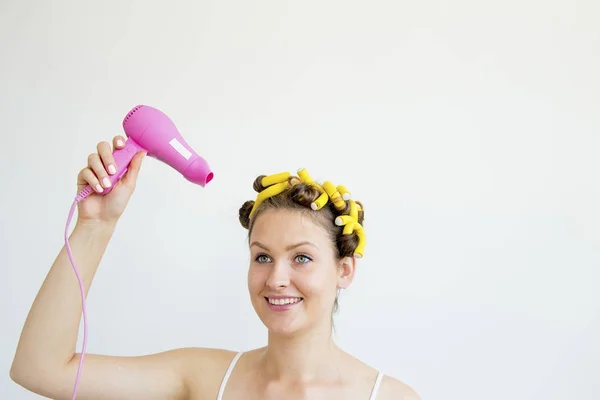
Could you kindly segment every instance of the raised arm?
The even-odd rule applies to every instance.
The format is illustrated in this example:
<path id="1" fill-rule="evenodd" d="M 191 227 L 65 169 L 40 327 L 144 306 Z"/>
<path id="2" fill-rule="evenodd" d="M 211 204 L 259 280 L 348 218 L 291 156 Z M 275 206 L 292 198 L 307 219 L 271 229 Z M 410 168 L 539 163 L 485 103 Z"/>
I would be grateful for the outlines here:
<path id="1" fill-rule="evenodd" d="M 67 253 L 67 248 L 63 247 L 56 258 L 33 303 L 24 325 L 10 372 L 11 378 L 26 389 L 49 398 L 71 400 L 80 357 L 76 352 L 79 323 L 81 319 L 82 307 L 80 287 Z M 185 398 L 188 388 L 185 377 L 186 350 L 174 350 L 158 354 L 136 357 L 119 357 L 85 354 L 82 373 L 77 390 L 77 399 L 176 399 Z M 134 158 L 126 175 L 116 184 L 111 192 L 105 195 L 93 194 L 78 205 L 78 218 L 69 239 L 71 251 L 84 284 L 86 296 L 117 223 L 133 192 L 140 167 L 145 154 L 139 153 Z M 90 184 L 95 188 L 110 171 L 109 164 L 114 163 L 110 143 L 103 142 L 98 144 L 98 152 L 88 157 L 88 166 L 81 171 L 78 177 L 78 191 Z M 118 148 L 123 147 L 124 137 L 115 137 L 112 144 Z"/>

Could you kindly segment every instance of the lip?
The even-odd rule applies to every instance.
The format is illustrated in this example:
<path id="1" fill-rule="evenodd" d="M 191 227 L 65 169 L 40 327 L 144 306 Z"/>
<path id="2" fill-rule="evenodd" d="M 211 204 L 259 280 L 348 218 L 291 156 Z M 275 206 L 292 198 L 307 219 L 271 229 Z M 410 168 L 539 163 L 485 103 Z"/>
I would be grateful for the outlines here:
<path id="1" fill-rule="evenodd" d="M 264 298 L 267 305 L 272 311 L 283 312 L 283 311 L 287 311 L 297 306 L 303 302 L 304 300 L 305 299 L 300 296 L 283 296 L 280 295 L 276 296 L 265 296 Z M 270 299 L 268 298 L 275 299 L 296 298 L 300 298 L 301 300 L 295 303 L 291 303 L 282 305 L 275 305 L 270 303 L 268 299 Z"/>

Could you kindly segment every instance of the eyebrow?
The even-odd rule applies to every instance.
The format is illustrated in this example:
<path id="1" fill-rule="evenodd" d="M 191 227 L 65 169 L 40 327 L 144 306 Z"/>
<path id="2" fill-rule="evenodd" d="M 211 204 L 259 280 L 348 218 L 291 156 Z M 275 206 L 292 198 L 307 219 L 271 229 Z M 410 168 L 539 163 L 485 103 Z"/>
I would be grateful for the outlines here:
<path id="1" fill-rule="evenodd" d="M 289 251 L 295 248 L 305 245 L 311 246 L 318 250 L 318 247 L 313 243 L 309 241 L 303 241 L 290 245 L 286 247 L 286 251 Z M 250 247 L 255 246 L 259 247 L 269 252 L 269 248 L 265 245 L 261 243 L 258 241 L 253 241 L 250 246 Z"/>

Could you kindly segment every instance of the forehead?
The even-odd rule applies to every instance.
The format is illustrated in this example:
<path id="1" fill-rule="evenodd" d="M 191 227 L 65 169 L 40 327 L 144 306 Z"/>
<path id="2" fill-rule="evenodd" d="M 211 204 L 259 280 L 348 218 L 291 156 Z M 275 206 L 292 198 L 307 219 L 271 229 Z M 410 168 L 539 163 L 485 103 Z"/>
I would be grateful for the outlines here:
<path id="1" fill-rule="evenodd" d="M 313 220 L 310 216 L 303 212 L 292 211 L 288 210 L 276 210 L 272 209 L 260 214 L 256 219 L 254 223 L 251 235 L 251 241 L 255 240 L 272 247 L 283 246 L 302 241 L 311 241 L 321 248 L 329 243 L 329 238 L 325 229 Z"/>

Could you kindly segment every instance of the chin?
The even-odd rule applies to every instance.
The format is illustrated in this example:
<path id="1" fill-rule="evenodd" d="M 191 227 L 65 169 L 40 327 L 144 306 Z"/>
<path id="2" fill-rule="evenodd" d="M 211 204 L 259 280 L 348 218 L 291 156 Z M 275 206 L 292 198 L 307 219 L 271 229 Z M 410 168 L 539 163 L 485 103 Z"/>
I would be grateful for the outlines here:
<path id="1" fill-rule="evenodd" d="M 293 325 L 287 325 L 279 324 L 275 322 L 265 322 L 263 321 L 266 327 L 270 334 L 276 335 L 282 337 L 291 337 L 297 334 L 302 331 L 301 328 L 297 327 Z"/>

